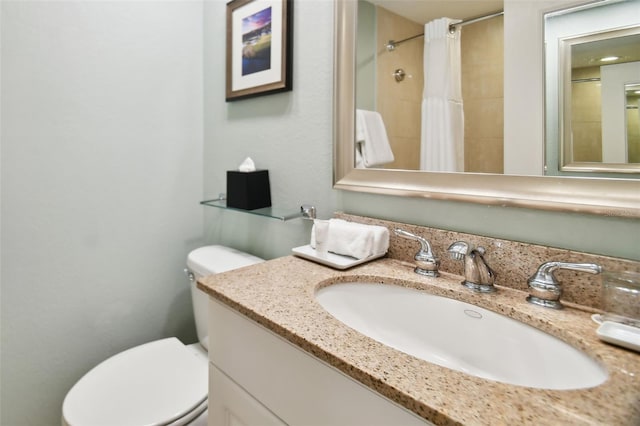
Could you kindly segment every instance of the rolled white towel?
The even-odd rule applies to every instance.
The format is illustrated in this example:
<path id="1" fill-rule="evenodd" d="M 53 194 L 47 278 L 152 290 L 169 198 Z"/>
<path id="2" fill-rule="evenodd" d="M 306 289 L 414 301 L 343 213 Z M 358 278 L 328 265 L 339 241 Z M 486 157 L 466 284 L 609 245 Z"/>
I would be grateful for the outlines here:
<path id="1" fill-rule="evenodd" d="M 363 259 L 375 255 L 380 255 L 387 252 L 389 245 L 389 232 L 387 228 L 382 226 L 360 224 L 339 219 L 330 219 L 326 244 L 327 250 L 336 254 L 349 256 L 358 259 Z M 315 248 L 315 225 L 313 226 L 311 238 L 311 246 Z"/>

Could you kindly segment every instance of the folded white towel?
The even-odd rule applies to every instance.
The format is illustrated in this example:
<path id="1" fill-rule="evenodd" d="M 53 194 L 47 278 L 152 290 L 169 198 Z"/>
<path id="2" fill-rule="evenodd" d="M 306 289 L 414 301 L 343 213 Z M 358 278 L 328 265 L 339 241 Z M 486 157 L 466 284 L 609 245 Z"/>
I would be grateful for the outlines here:
<path id="1" fill-rule="evenodd" d="M 382 226 L 368 225 L 350 222 L 340 219 L 330 219 L 326 244 L 327 250 L 336 254 L 349 256 L 358 259 L 363 259 L 375 255 L 380 255 L 387 252 L 389 245 L 389 232 L 387 228 Z M 315 248 L 315 224 L 311 234 L 311 241 L 310 245 Z"/>
<path id="2" fill-rule="evenodd" d="M 381 115 L 377 112 L 357 109 L 356 112 L 356 148 L 359 148 L 362 158 L 362 165 L 365 167 L 372 167 L 392 162 L 394 161 L 394 156 L 392 152 L 383 120 Z"/>

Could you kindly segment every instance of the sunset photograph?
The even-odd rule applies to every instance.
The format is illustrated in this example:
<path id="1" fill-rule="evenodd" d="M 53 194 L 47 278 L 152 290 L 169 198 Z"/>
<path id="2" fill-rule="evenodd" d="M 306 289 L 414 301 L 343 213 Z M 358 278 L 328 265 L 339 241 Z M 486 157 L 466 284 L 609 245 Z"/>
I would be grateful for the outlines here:
<path id="1" fill-rule="evenodd" d="M 242 52 L 242 76 L 247 75 L 266 70 L 271 69 L 271 6 L 247 17 L 242 20 L 242 39 L 243 43 Z"/>

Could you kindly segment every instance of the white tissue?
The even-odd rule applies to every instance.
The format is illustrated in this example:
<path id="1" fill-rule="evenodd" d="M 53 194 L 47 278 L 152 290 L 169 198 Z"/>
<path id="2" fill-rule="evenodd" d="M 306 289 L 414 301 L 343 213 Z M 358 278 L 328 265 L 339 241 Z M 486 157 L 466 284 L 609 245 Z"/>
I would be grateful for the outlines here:
<path id="1" fill-rule="evenodd" d="M 254 161 L 249 157 L 248 157 L 239 165 L 238 170 L 242 172 L 251 172 L 256 170 Z"/>

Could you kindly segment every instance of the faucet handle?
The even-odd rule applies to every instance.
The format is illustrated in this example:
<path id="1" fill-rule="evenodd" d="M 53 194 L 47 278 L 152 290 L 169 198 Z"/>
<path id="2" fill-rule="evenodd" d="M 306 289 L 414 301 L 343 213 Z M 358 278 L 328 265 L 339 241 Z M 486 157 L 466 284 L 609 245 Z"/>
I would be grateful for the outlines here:
<path id="1" fill-rule="evenodd" d="M 466 242 L 462 241 L 456 241 L 450 245 L 447 251 L 452 259 L 461 261 L 465 259 L 465 256 L 469 253 L 471 249 L 470 245 Z M 483 251 L 484 254 L 484 248 Z"/>
<path id="2" fill-rule="evenodd" d="M 395 229 L 394 231 L 395 235 L 405 238 L 417 241 L 421 244 L 421 247 L 414 257 L 416 265 L 414 271 L 418 274 L 433 277 L 439 276 L 438 270 L 440 263 L 439 259 L 433 254 L 430 243 L 424 238 L 401 229 Z"/>
<path id="3" fill-rule="evenodd" d="M 572 263 L 552 261 L 541 264 L 532 276 L 527 281 L 530 293 L 526 300 L 530 303 L 555 309 L 562 309 L 563 305 L 559 300 L 562 293 L 562 287 L 555 277 L 554 272 L 559 269 L 571 270 L 596 274 L 602 272 L 602 268 L 599 265 L 590 263 Z"/>

